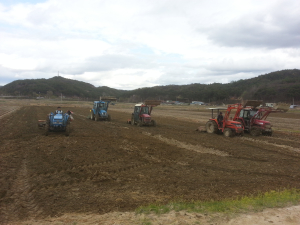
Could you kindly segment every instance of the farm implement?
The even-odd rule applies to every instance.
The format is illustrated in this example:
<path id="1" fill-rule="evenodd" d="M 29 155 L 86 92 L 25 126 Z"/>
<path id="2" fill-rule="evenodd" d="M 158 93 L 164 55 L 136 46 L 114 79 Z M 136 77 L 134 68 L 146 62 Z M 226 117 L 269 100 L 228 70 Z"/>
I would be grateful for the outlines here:
<path id="1" fill-rule="evenodd" d="M 161 102 L 156 100 L 147 100 L 143 103 L 140 103 L 135 105 L 133 114 L 132 115 L 131 119 L 128 119 L 127 122 L 128 123 L 132 125 L 143 126 L 156 126 L 156 121 L 151 118 L 151 113 L 154 106 L 160 105 Z"/>

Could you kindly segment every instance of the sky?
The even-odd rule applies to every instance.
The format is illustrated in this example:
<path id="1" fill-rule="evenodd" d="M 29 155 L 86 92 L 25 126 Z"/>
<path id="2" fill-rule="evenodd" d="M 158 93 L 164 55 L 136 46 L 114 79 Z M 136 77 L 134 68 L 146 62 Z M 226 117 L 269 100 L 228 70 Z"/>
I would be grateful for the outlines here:
<path id="1" fill-rule="evenodd" d="M 59 75 L 66 78 L 87 82 L 97 87 L 102 86 L 125 90 L 162 85 L 179 85 L 195 83 L 209 84 L 214 83 L 227 83 L 243 79 L 247 79 L 279 70 L 300 68 L 300 1 L 296 0 L 186 0 L 51 0 L 44 1 L 33 0 L 0 0 L 0 87 L 15 80 L 49 78 Z"/>

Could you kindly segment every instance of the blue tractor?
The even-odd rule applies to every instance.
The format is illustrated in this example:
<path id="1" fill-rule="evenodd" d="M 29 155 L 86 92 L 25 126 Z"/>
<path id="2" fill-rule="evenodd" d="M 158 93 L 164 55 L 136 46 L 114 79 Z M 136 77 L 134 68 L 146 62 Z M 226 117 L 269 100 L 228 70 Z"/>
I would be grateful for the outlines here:
<path id="1" fill-rule="evenodd" d="M 103 120 L 111 121 L 111 117 L 107 112 L 109 104 L 113 99 L 110 98 L 109 100 L 105 99 L 103 99 L 99 101 L 94 101 L 94 103 L 93 107 L 90 111 L 90 115 L 89 118 L 96 121 Z"/>
<path id="2" fill-rule="evenodd" d="M 55 113 L 55 114 L 51 112 L 48 116 L 45 125 L 45 133 L 46 137 L 51 131 L 64 131 L 66 136 L 69 136 L 70 132 L 70 124 L 71 118 L 69 113 Z"/>

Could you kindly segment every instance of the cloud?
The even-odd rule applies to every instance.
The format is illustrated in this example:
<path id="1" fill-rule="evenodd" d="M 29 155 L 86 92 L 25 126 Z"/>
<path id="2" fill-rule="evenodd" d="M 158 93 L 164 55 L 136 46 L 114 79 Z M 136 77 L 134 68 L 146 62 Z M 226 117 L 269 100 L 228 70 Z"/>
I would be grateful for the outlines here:
<path id="1" fill-rule="evenodd" d="M 296 16 L 300 14 L 300 7 L 299 3 L 289 1 L 287 2 L 281 2 L 276 4 L 268 9 L 264 8 L 264 9 L 245 14 L 229 22 L 219 24 L 212 28 L 207 28 L 208 38 L 214 42 L 222 46 L 253 48 L 268 48 L 272 49 L 283 48 L 300 48 L 300 16 Z"/>
<path id="2" fill-rule="evenodd" d="M 268 1 L 248 0 L 242 1 L 232 0 L 226 1 L 216 0 L 212 1 L 196 0 L 183 1 L 179 0 L 151 1 L 130 0 L 126 1 L 92 0 L 88 2 L 65 0 L 54 0 L 27 2 L 14 0 L 11 4 L 0 4 L 0 65 L 6 76 L 0 75 L 0 83 L 21 79 L 48 78 L 55 76 L 59 71 L 62 76 L 91 83 L 97 86 L 107 86 L 122 89 L 132 89 L 157 85 L 224 82 L 247 78 L 278 70 L 299 68 L 300 55 L 299 40 L 300 11 L 298 2 L 291 0 L 280 0 Z"/>

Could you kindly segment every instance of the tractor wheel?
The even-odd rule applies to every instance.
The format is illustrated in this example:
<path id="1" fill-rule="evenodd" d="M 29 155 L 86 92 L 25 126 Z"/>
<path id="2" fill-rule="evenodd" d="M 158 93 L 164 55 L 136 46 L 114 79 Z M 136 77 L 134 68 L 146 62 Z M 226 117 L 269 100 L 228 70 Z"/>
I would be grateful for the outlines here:
<path id="1" fill-rule="evenodd" d="M 268 136 L 272 136 L 273 133 L 272 129 L 269 133 L 268 131 Z"/>
<path id="2" fill-rule="evenodd" d="M 233 133 L 231 129 L 229 128 L 225 128 L 223 132 L 224 136 L 228 137 L 232 137 L 233 135 Z"/>
<path id="3" fill-rule="evenodd" d="M 96 120 L 94 121 L 99 121 L 99 114 L 97 113 L 94 118 Z"/>
<path id="4" fill-rule="evenodd" d="M 111 116 L 109 114 L 107 120 L 110 121 L 111 121 Z"/>
<path id="5" fill-rule="evenodd" d="M 260 133 L 262 133 L 260 129 L 255 127 L 252 127 L 250 130 L 250 134 L 253 136 L 258 136 L 262 134 Z"/>
<path id="6" fill-rule="evenodd" d="M 206 124 L 206 127 L 207 133 L 217 133 L 218 129 L 218 127 L 216 123 L 217 122 L 212 121 L 208 121 Z"/>
<path id="7" fill-rule="evenodd" d="M 132 116 L 131 121 L 131 125 L 135 125 L 134 116 Z"/>
<path id="8" fill-rule="evenodd" d="M 70 124 L 66 126 L 65 135 L 68 136 L 70 135 Z"/>
<path id="9" fill-rule="evenodd" d="M 272 136 L 273 131 L 271 129 L 270 131 L 269 131 L 264 132 L 263 130 L 262 135 L 267 136 Z"/>
<path id="10" fill-rule="evenodd" d="M 154 120 L 151 121 L 153 127 L 156 127 L 156 121 Z"/>
<path id="11" fill-rule="evenodd" d="M 90 114 L 90 119 L 93 120 L 94 120 L 95 116 L 94 118 L 94 114 L 92 110 Z"/>

